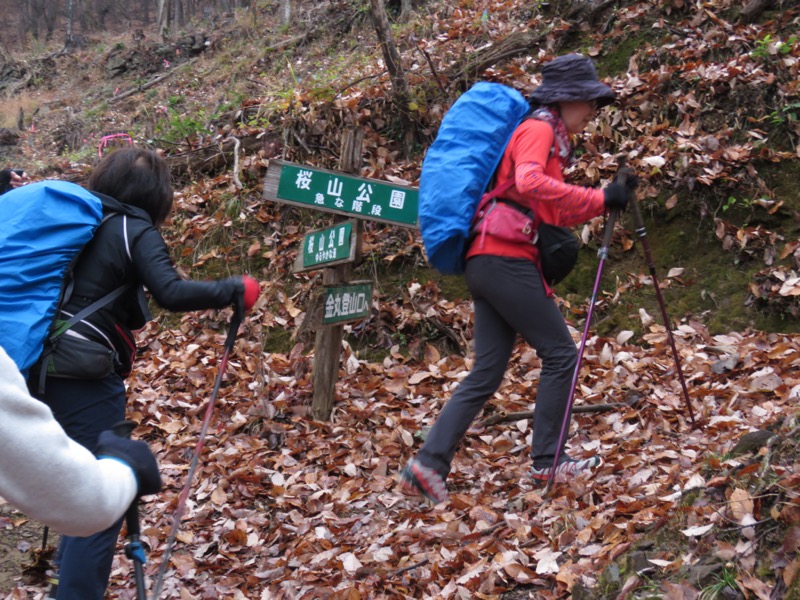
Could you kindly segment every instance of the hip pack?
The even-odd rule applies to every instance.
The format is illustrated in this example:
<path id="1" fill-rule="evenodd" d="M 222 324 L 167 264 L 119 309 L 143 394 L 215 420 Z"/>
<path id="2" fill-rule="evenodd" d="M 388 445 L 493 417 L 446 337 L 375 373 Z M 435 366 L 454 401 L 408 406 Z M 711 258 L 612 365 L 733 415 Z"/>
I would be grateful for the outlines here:
<path id="1" fill-rule="evenodd" d="M 576 264 L 579 251 L 579 242 L 571 229 L 542 222 L 534 212 L 514 202 L 496 197 L 511 187 L 513 180 L 509 180 L 491 192 L 484 195 L 477 211 L 472 229 L 473 234 L 483 238 L 487 235 L 512 243 L 532 244 L 537 246 L 542 276 L 550 287 L 555 285 L 568 276 Z"/>

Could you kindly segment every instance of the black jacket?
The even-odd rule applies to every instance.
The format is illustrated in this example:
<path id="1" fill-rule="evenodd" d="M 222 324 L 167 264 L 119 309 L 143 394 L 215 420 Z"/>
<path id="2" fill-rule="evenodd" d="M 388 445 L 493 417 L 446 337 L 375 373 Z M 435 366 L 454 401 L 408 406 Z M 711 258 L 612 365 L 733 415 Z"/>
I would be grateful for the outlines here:
<path id="1" fill-rule="evenodd" d="M 73 330 L 93 340 L 113 347 L 120 356 L 120 374 L 127 375 L 135 355 L 135 343 L 131 331 L 143 327 L 151 317 L 144 295 L 144 286 L 160 306 L 171 311 L 185 311 L 222 308 L 233 303 L 243 289 L 241 278 L 236 277 L 215 281 L 193 281 L 181 279 L 173 266 L 166 244 L 145 211 L 121 204 L 110 198 L 103 196 L 105 214 L 109 215 L 83 250 L 73 270 L 73 288 L 69 298 L 62 308 L 61 318 L 67 318 L 121 286 L 131 284 L 130 289 L 120 297 L 74 326 Z"/>

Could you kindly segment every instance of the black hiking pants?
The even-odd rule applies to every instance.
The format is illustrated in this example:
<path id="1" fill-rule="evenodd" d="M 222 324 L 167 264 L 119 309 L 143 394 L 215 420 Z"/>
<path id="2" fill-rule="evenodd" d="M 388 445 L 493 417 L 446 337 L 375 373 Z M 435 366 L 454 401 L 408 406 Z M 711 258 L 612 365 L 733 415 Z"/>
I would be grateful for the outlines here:
<path id="1" fill-rule="evenodd" d="M 422 464 L 435 469 L 446 479 L 456 449 L 474 419 L 502 382 L 518 333 L 534 348 L 542 362 L 541 375 L 536 396 L 531 453 L 535 467 L 550 467 L 554 459 L 578 354 L 576 345 L 554 300 L 547 296 L 538 268 L 529 260 L 487 255 L 481 255 L 468 259 L 465 275 L 475 310 L 473 339 L 475 359 L 472 371 L 460 384 L 441 412 L 418 455 Z"/>
<path id="2" fill-rule="evenodd" d="M 51 408 L 56 419 L 70 438 L 94 453 L 96 449 L 99 434 L 125 418 L 126 392 L 123 380 L 116 374 L 103 379 L 92 380 L 65 379 L 49 377 L 46 381 L 45 396 L 40 398 Z M 122 518 L 105 530 L 86 537 L 61 535 L 56 562 L 58 569 L 58 585 L 57 600 L 102 600 L 105 595 L 117 542 L 123 521 Z M 39 381 L 32 381 L 34 389 Z"/>

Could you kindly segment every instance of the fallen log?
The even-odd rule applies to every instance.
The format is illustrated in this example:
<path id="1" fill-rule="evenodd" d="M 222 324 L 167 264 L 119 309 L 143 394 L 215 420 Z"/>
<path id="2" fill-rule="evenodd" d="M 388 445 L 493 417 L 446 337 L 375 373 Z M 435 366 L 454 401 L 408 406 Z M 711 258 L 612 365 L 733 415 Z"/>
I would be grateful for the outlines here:
<path id="1" fill-rule="evenodd" d="M 166 156 L 165 159 L 170 169 L 172 176 L 177 179 L 184 179 L 196 174 L 208 175 L 220 172 L 227 168 L 233 168 L 236 161 L 236 157 L 251 154 L 275 141 L 278 137 L 262 134 L 241 136 L 237 139 L 232 137 L 227 138 L 218 143 L 209 144 L 178 154 Z"/>
<path id="2" fill-rule="evenodd" d="M 112 97 L 107 100 L 109 104 L 112 104 L 137 93 L 144 91 L 164 81 L 172 76 L 177 71 L 189 65 L 191 65 L 197 61 L 197 57 L 183 63 L 179 64 L 169 71 L 152 79 L 151 80 Z"/>
<path id="3" fill-rule="evenodd" d="M 504 60 L 530 53 L 545 41 L 547 35 L 528 31 L 519 31 L 511 34 L 496 43 L 466 55 L 462 61 L 460 61 L 446 72 L 447 79 L 453 82 L 466 78 L 473 79 L 477 77 L 487 69 Z"/>
<path id="4" fill-rule="evenodd" d="M 742 23 L 746 24 L 755 22 L 766 9 L 770 8 L 773 3 L 773 0 L 750 0 L 743 8 L 740 14 L 740 18 Z"/>
<path id="5" fill-rule="evenodd" d="M 574 406 L 572 410 L 573 414 L 578 413 L 596 413 L 613 411 L 618 409 L 634 407 L 642 400 L 643 396 L 637 393 L 629 393 L 625 401 L 621 402 L 581 405 Z M 534 418 L 534 411 L 528 411 L 508 412 L 502 411 L 481 421 L 479 425 L 484 427 L 504 422 Z"/>

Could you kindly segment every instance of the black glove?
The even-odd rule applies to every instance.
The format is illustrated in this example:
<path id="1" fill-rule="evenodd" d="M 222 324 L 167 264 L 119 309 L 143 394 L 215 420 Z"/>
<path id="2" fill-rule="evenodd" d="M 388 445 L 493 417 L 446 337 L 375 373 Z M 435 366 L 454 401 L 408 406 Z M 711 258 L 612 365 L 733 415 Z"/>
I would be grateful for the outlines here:
<path id="1" fill-rule="evenodd" d="M 623 213 L 629 200 L 629 191 L 626 186 L 617 181 L 612 181 L 604 190 L 604 201 L 605 207 L 609 210 L 618 210 Z"/>
<path id="2" fill-rule="evenodd" d="M 631 193 L 630 200 L 632 200 L 639 183 L 639 179 L 636 175 L 634 170 L 624 165 L 619 171 L 617 175 L 615 176 L 614 181 L 618 181 L 621 177 L 624 181 L 626 189 Z"/>
<path id="3" fill-rule="evenodd" d="M 233 294 L 231 302 L 234 308 L 235 314 L 241 319 L 243 319 L 245 315 L 245 303 L 244 298 L 245 288 L 243 280 L 241 276 L 236 276 L 230 277 L 223 281 L 228 282 L 233 286 Z"/>
<path id="4" fill-rule="evenodd" d="M 155 457 L 146 443 L 139 440 L 131 440 L 119 436 L 112 431 L 108 430 L 101 433 L 98 439 L 98 445 L 95 453 L 98 458 L 104 458 L 109 457 L 117 459 L 125 463 L 134 471 L 138 484 L 138 497 L 158 493 L 162 487 L 162 482 Z"/>
<path id="5" fill-rule="evenodd" d="M 5 169 L 0 171 L 0 195 L 4 194 L 9 191 L 13 189 L 11 182 L 12 176 L 12 171 L 17 175 L 22 176 L 24 173 L 24 171 L 19 169 Z"/>
<path id="6" fill-rule="evenodd" d="M 633 171 L 627 167 L 623 167 L 618 175 L 604 190 L 604 199 L 605 207 L 609 210 L 618 210 L 624 212 L 629 201 L 635 201 L 635 191 L 638 185 L 638 179 Z M 618 180 L 622 176 L 623 183 Z"/>

